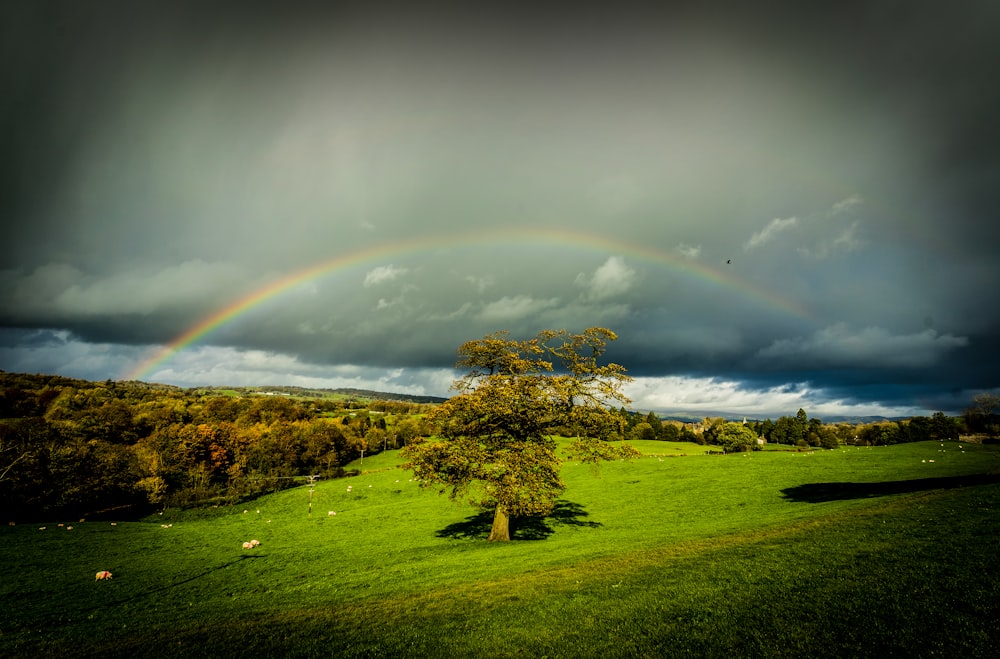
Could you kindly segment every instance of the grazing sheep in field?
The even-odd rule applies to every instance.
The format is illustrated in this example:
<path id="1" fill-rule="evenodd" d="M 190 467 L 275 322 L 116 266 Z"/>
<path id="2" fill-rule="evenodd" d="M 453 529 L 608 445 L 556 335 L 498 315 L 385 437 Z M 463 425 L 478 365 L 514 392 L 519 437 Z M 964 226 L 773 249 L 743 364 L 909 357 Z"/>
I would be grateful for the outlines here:
<path id="1" fill-rule="evenodd" d="M 260 541 L 256 539 L 252 539 L 249 544 L 254 548 L 260 545 Z"/>
<path id="2" fill-rule="evenodd" d="M 112 577 L 112 572 L 105 570 L 96 572 L 96 580 L 110 580 Z"/>
<path id="3" fill-rule="evenodd" d="M 328 511 L 328 516 L 335 516 L 336 514 L 336 512 L 334 511 Z"/>
<path id="4" fill-rule="evenodd" d="M 253 545 L 249 542 L 243 542 L 242 544 L 242 548 L 245 549 L 253 549 Z"/>

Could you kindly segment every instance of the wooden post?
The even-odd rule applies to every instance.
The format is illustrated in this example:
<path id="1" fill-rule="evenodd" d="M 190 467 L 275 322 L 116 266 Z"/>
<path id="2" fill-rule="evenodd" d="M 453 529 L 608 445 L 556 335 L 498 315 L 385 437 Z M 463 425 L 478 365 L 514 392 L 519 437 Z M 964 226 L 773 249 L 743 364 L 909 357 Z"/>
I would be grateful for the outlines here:
<path id="1" fill-rule="evenodd" d="M 309 509 L 308 511 L 311 516 L 313 501 L 313 495 L 316 481 L 320 475 L 318 474 L 308 476 L 309 490 Z"/>

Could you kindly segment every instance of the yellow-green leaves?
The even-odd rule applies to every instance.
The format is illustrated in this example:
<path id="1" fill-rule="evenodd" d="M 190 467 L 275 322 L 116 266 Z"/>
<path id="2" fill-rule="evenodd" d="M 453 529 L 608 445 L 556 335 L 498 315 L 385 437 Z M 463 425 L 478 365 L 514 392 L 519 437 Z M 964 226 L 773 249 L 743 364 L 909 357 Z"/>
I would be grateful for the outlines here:
<path id="1" fill-rule="evenodd" d="M 618 338 L 610 330 L 595 327 L 578 334 L 546 329 L 530 340 L 512 340 L 505 330 L 466 343 L 459 347 L 457 367 L 469 370 L 453 387 L 460 393 L 439 406 L 431 416 L 439 425 L 443 441 L 418 443 L 404 449 L 410 467 L 424 485 L 444 485 L 453 499 L 471 492 L 481 493 L 477 503 L 494 506 L 498 516 L 490 539 L 505 539 L 496 527 L 505 525 L 507 516 L 548 514 L 565 487 L 559 475 L 560 462 L 550 435 L 566 428 L 579 437 L 577 452 L 587 462 L 631 456 L 634 448 L 607 444 L 607 440 L 621 440 L 621 418 L 608 406 L 629 402 L 620 389 L 630 379 L 621 365 L 599 363 L 608 342 Z"/>

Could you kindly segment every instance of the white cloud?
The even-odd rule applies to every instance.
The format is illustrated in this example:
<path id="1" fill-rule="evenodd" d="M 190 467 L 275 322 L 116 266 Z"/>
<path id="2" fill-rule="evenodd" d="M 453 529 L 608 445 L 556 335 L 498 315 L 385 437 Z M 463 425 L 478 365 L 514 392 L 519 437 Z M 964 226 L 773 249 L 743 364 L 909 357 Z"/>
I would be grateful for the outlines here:
<path id="1" fill-rule="evenodd" d="M 663 413 L 700 414 L 707 415 L 725 413 L 759 419 L 794 415 L 801 407 L 812 417 L 849 416 L 908 416 L 927 414 L 926 410 L 908 406 L 891 406 L 878 403 L 860 403 L 832 397 L 824 389 L 800 383 L 755 389 L 733 380 L 679 376 L 662 377 L 639 377 L 626 386 L 623 391 L 633 400 L 631 408 L 639 411 L 652 410 Z"/>
<path id="2" fill-rule="evenodd" d="M 477 277 L 470 275 L 463 278 L 468 282 L 477 290 L 479 294 L 484 293 L 487 289 L 495 284 L 495 279 L 493 276 L 489 275 L 482 277 Z"/>
<path id="3" fill-rule="evenodd" d="M 556 306 L 559 302 L 558 298 L 542 299 L 537 299 L 524 295 L 505 296 L 500 299 L 485 305 L 479 315 L 480 319 L 492 321 L 507 321 L 519 319 L 545 310 Z"/>
<path id="4" fill-rule="evenodd" d="M 863 203 L 863 199 L 860 195 L 854 194 L 833 204 L 830 210 L 830 215 L 838 215 L 852 210 Z"/>
<path id="5" fill-rule="evenodd" d="M 331 366 L 306 363 L 291 355 L 260 350 L 242 350 L 229 347 L 199 346 L 172 355 L 168 361 L 149 375 L 145 380 L 184 386 L 210 385 L 257 386 L 272 384 L 320 388 L 356 388 L 416 395 L 446 396 L 456 373 L 451 369 L 388 369 L 347 364 Z"/>
<path id="6" fill-rule="evenodd" d="M 473 306 L 471 302 L 464 302 L 459 308 L 448 311 L 440 312 L 432 312 L 423 317 L 422 320 L 429 321 L 452 321 L 467 317 L 472 313 Z"/>
<path id="7" fill-rule="evenodd" d="M 838 236 L 833 240 L 832 245 L 835 250 L 854 251 L 864 244 L 858 237 L 859 220 L 855 220 Z"/>
<path id="8" fill-rule="evenodd" d="M 364 287 L 369 287 L 395 280 L 405 275 L 409 272 L 408 268 L 391 265 L 379 266 L 366 273 L 363 283 Z"/>
<path id="9" fill-rule="evenodd" d="M 761 230 L 754 233 L 748 241 L 744 245 L 745 251 L 759 247 L 769 242 L 778 234 L 794 227 L 799 223 L 797 217 L 784 218 L 786 219 L 775 218 Z"/>
<path id="10" fill-rule="evenodd" d="M 843 323 L 839 323 L 817 331 L 811 336 L 777 340 L 756 354 L 760 359 L 803 366 L 820 367 L 832 366 L 843 367 L 849 366 L 866 368 L 891 367 L 917 368 L 934 365 L 946 352 L 968 345 L 968 338 L 949 334 L 939 335 L 931 328 L 915 334 L 895 335 L 881 327 L 868 327 L 855 332 Z"/>
<path id="11" fill-rule="evenodd" d="M 827 237 L 819 237 L 813 247 L 800 247 L 796 249 L 802 257 L 819 258 L 827 258 L 833 255 L 853 252 L 863 247 L 865 243 L 860 237 L 860 220 L 855 219 L 837 235 L 831 239 Z"/>
<path id="12" fill-rule="evenodd" d="M 702 249 L 701 245 L 695 246 L 691 246 L 684 243 L 680 243 L 674 249 L 684 257 L 692 260 L 696 259 L 700 256 Z"/>
<path id="13" fill-rule="evenodd" d="M 598 301 L 622 295 L 631 289 L 636 279 L 636 272 L 628 267 L 621 256 L 610 256 L 602 265 L 597 268 L 590 277 L 581 272 L 577 277 L 575 282 L 586 289 L 583 295 L 588 301 Z"/>

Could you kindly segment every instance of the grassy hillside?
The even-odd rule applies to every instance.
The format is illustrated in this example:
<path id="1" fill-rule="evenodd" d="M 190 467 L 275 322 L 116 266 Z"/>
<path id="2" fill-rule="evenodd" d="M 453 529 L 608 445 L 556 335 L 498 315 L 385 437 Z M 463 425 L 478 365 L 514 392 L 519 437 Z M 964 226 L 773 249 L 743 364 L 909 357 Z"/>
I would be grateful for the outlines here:
<path id="1" fill-rule="evenodd" d="M 568 489 L 553 517 L 520 526 L 515 543 L 485 544 L 491 517 L 417 486 L 392 452 L 365 459 L 361 476 L 287 490 L 238 508 L 166 513 L 140 523 L 64 521 L 0 528 L 0 555 L 8 569 L 0 585 L 0 656 L 227 656 L 255 652 L 270 656 L 794 656 L 989 656 L 1000 639 L 1000 560 L 994 548 L 1000 533 L 1000 454 L 995 447 L 929 443 L 811 453 L 769 452 L 723 456 L 693 455 L 694 449 L 649 442 L 641 460 L 603 465 L 596 477 L 588 466 L 566 463 L 563 473 Z M 94 582 L 97 569 L 114 572 L 112 581 Z M 246 551 L 240 544 L 254 538 L 262 544 Z"/>

